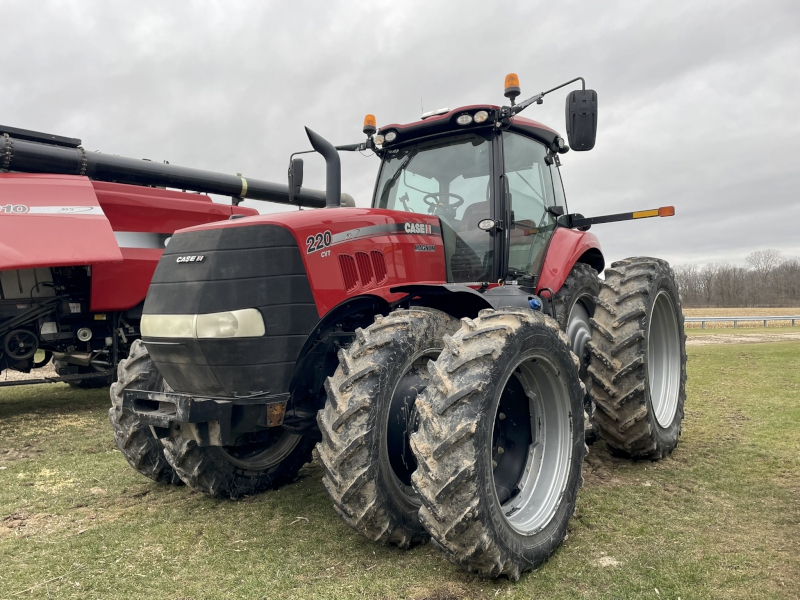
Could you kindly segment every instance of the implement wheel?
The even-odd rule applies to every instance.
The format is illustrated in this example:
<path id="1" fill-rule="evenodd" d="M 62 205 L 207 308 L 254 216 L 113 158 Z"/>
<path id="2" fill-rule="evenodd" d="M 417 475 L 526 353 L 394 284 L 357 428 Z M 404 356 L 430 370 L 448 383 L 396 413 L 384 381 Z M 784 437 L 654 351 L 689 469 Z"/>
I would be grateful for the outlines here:
<path id="1" fill-rule="evenodd" d="M 356 332 L 356 339 L 349 348 L 339 351 L 340 365 L 333 376 L 326 381 L 327 401 L 324 409 L 318 413 L 317 420 L 324 440 L 317 447 L 325 472 L 323 483 L 333 502 L 336 510 L 347 524 L 368 539 L 406 548 L 413 544 L 427 540 L 427 533 L 418 518 L 420 501 L 412 486 L 411 477 L 417 465 L 407 439 L 416 426 L 417 417 L 414 405 L 418 393 L 428 385 L 428 363 L 437 358 L 442 349 L 444 335 L 457 329 L 460 322 L 443 312 L 423 307 L 413 307 L 408 310 L 397 310 L 385 317 L 378 316 L 372 325 Z"/>
<path id="2" fill-rule="evenodd" d="M 139 390 L 164 391 L 167 386 L 149 356 L 147 350 L 141 340 L 135 340 L 132 345 L 129 356 L 118 364 L 118 380 L 109 388 L 112 406 L 109 412 L 109 419 L 112 426 L 116 445 L 127 461 L 136 471 L 159 483 L 180 485 L 182 482 L 165 459 L 161 442 L 153 435 L 148 425 L 142 424 L 137 416 L 122 410 L 123 393 L 125 389 Z"/>
<path id="3" fill-rule="evenodd" d="M 660 459 L 670 453 L 677 445 L 684 413 L 686 370 L 684 319 L 674 274 L 666 261 L 654 258 L 636 257 L 614 263 L 607 270 L 592 323 L 593 333 L 589 347 L 593 358 L 588 370 L 594 382 L 590 392 L 597 407 L 595 418 L 602 437 L 614 453 L 634 458 Z"/>
<path id="4" fill-rule="evenodd" d="M 412 478 L 423 502 L 419 517 L 446 558 L 465 569 L 487 577 L 506 576 L 513 580 L 548 559 L 563 541 L 582 481 L 581 468 L 585 452 L 583 425 L 583 386 L 578 374 L 578 360 L 570 350 L 569 339 L 552 318 L 524 309 L 483 310 L 476 320 L 465 319 L 462 328 L 447 341 L 438 361 L 429 365 L 431 383 L 417 399 L 420 425 L 410 439 L 419 467 Z"/>

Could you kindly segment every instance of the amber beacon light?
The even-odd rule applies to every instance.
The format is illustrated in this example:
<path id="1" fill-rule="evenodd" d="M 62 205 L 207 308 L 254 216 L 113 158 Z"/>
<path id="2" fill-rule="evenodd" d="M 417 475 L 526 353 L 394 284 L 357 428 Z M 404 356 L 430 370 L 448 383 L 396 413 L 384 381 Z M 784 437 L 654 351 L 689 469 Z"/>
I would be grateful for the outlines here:
<path id="1" fill-rule="evenodd" d="M 513 106 L 514 103 L 514 99 L 521 94 L 519 79 L 516 73 L 508 73 L 505 78 L 505 85 L 504 96 L 510 99 Z"/>
<path id="2" fill-rule="evenodd" d="M 363 132 L 368 136 L 374 135 L 377 131 L 376 120 L 375 116 L 371 114 L 367 114 L 364 119 Z"/>

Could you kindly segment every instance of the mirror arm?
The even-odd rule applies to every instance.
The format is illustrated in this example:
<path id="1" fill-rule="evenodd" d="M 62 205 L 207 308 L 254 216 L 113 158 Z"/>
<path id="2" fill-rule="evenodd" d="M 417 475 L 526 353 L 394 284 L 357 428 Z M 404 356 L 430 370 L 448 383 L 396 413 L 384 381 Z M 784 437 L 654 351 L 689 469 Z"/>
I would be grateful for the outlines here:
<path id="1" fill-rule="evenodd" d="M 335 146 L 337 151 L 355 151 L 376 150 L 374 140 L 372 136 L 369 136 L 366 141 L 361 143 L 355 144 L 350 144 Z"/>
<path id="2" fill-rule="evenodd" d="M 580 81 L 582 85 L 582 89 L 585 90 L 585 81 L 583 77 L 577 77 L 571 80 L 549 90 L 540 93 L 510 108 L 510 111 L 512 115 L 520 112 L 529 106 L 534 103 L 542 103 L 544 96 L 573 83 L 577 81 Z"/>

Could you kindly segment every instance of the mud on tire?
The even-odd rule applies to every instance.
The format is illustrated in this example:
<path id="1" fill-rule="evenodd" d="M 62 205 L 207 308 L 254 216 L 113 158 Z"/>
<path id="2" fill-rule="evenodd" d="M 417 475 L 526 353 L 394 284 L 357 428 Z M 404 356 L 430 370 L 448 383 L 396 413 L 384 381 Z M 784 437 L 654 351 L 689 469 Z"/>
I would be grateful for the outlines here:
<path id="1" fill-rule="evenodd" d="M 463 319 L 462 328 L 449 339 L 437 362 L 429 364 L 431 383 L 416 400 L 421 424 L 410 440 L 419 465 L 412 478 L 423 504 L 419 516 L 437 546 L 454 563 L 481 576 L 519 578 L 521 573 L 534 568 L 549 558 L 564 539 L 581 481 L 581 467 L 585 452 L 583 425 L 584 387 L 578 376 L 577 357 L 571 353 L 568 337 L 549 316 L 523 309 L 482 310 L 477 320 Z"/>
<path id="2" fill-rule="evenodd" d="M 555 295 L 554 304 L 559 325 L 570 340 L 572 352 L 577 356 L 580 362 L 580 377 L 589 390 L 593 385 L 587 371 L 590 360 L 590 354 L 587 345 L 592 335 L 590 320 L 595 311 L 595 302 L 602 286 L 596 270 L 587 264 L 576 262 L 561 288 Z M 588 445 L 594 443 L 599 435 L 599 429 L 593 418 L 595 407 L 588 392 L 584 398 L 584 409 L 586 413 L 585 440 Z"/>
<path id="3" fill-rule="evenodd" d="M 636 257 L 613 263 L 606 271 L 595 314 L 592 320 L 593 334 L 589 347 L 592 357 L 589 369 L 593 382 L 590 394 L 597 407 L 595 418 L 602 437 L 614 453 L 635 458 L 659 459 L 670 453 L 677 445 L 684 413 L 686 366 L 684 319 L 679 296 L 673 273 L 667 262 L 656 258 Z"/>
<path id="4" fill-rule="evenodd" d="M 163 439 L 164 454 L 169 463 L 181 479 L 192 488 L 214 497 L 234 499 L 246 495 L 251 495 L 279 487 L 296 479 L 300 469 L 310 460 L 315 441 L 310 438 L 289 433 L 276 427 L 266 440 L 245 446 L 233 447 L 199 446 L 195 440 L 180 438 Z"/>
<path id="5" fill-rule="evenodd" d="M 136 471 L 159 483 L 180 485 L 182 482 L 165 459 L 161 442 L 153 435 L 148 425 L 142 424 L 134 414 L 123 412 L 122 407 L 124 389 L 142 389 L 162 391 L 165 385 L 163 379 L 153 364 L 145 347 L 141 340 L 135 340 L 132 345 L 129 356 L 118 364 L 118 380 L 109 388 L 112 405 L 109 411 L 109 419 L 114 431 L 115 444 L 127 461 Z"/>
<path id="6" fill-rule="evenodd" d="M 411 475 L 417 464 L 406 440 L 416 421 L 414 404 L 418 391 L 428 384 L 427 363 L 438 356 L 443 346 L 443 336 L 458 329 L 459 321 L 440 311 L 423 307 L 413 307 L 408 310 L 397 310 L 384 317 L 378 316 L 371 326 L 356 331 L 356 340 L 347 348 L 339 352 L 340 365 L 333 376 L 326 381 L 327 401 L 324 409 L 318 413 L 317 420 L 323 439 L 318 446 L 320 459 L 325 471 L 323 482 L 337 512 L 349 526 L 370 540 L 406 547 L 427 540 L 428 536 L 418 517 L 420 503 L 411 485 Z"/>

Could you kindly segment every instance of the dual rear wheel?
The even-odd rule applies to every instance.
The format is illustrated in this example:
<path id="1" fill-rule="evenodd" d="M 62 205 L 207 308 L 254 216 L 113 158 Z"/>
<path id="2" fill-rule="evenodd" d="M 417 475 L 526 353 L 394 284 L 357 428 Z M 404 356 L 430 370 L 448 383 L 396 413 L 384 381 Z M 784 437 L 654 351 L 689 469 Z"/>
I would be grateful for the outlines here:
<path id="1" fill-rule="evenodd" d="M 584 455 L 584 407 L 594 412 L 586 437 L 599 432 L 613 453 L 636 458 L 659 459 L 677 446 L 685 397 L 685 349 L 680 300 L 669 265 L 657 259 L 635 258 L 612 264 L 603 282 L 589 266 L 578 264 L 555 299 L 558 322 L 540 313 L 519 309 L 483 310 L 476 320 L 463 319 L 459 331 L 442 336 L 440 343 L 418 342 L 413 324 L 427 322 L 437 311 L 417 308 L 394 313 L 361 332 L 355 344 L 340 354 L 341 366 L 328 385 L 328 405 L 318 418 L 324 437 L 320 453 L 326 472 L 324 481 L 338 511 L 351 526 L 368 538 L 405 546 L 429 536 L 451 561 L 479 575 L 514 579 L 548 559 L 564 539 L 581 481 L 581 465 Z M 402 397 L 402 427 L 393 433 L 388 424 L 397 410 L 397 397 Z M 409 391 L 417 393 L 412 409 Z M 427 377 L 421 366 L 427 361 Z"/>

